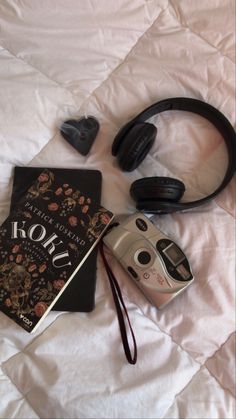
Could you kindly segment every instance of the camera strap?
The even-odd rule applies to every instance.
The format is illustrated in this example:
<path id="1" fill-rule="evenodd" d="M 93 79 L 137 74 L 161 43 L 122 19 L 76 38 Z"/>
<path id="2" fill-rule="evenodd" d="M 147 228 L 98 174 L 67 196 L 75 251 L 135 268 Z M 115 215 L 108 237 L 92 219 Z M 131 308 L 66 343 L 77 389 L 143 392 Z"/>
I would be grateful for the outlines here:
<path id="1" fill-rule="evenodd" d="M 105 255 L 104 250 L 104 244 L 101 239 L 99 247 L 102 258 L 107 274 L 111 288 L 115 305 L 119 323 L 120 330 L 124 351 L 127 359 L 130 364 L 136 364 L 137 358 L 137 348 L 135 336 L 132 328 L 128 314 L 122 295 L 119 285 L 110 267 Z M 130 331 L 132 337 L 134 350 L 133 351 L 133 356 L 131 353 L 128 339 L 127 335 L 127 331 L 125 321 L 125 317 L 127 321 Z M 122 310 L 123 307 L 123 312 Z"/>

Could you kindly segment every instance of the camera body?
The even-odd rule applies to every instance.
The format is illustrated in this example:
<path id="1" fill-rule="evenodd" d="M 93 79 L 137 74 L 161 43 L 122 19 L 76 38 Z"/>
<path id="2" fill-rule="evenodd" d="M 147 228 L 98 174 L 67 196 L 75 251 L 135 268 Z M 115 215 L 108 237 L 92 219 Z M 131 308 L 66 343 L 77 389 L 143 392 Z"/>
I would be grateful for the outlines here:
<path id="1" fill-rule="evenodd" d="M 103 239 L 104 243 L 123 267 L 150 302 L 159 309 L 163 307 L 192 283 L 194 279 L 191 270 L 190 265 L 185 255 L 178 245 L 171 239 L 165 235 L 146 217 L 141 213 L 135 213 L 109 232 Z"/>

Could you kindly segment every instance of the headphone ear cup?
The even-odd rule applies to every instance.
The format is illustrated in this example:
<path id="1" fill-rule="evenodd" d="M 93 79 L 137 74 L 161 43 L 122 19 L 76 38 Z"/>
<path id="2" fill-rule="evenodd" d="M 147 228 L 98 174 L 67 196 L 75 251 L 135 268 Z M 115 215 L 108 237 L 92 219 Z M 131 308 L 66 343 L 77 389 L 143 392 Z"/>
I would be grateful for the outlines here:
<path id="1" fill-rule="evenodd" d="M 123 142 L 124 139 L 127 133 L 132 126 L 133 125 L 133 121 L 130 121 L 118 131 L 117 135 L 116 135 L 112 145 L 112 155 L 115 156 L 118 154 L 119 150 L 120 147 Z"/>
<path id="2" fill-rule="evenodd" d="M 157 132 L 157 128 L 153 124 L 147 123 L 138 123 L 133 125 L 126 135 L 119 147 L 117 156 L 119 165 L 122 170 L 130 172 L 137 168 L 146 156 L 151 148 L 154 142 Z"/>
<path id="3" fill-rule="evenodd" d="M 185 185 L 180 180 L 168 177 L 148 177 L 137 180 L 131 184 L 130 190 L 130 194 L 132 198 L 139 204 L 144 202 L 148 205 L 149 202 L 152 208 L 155 201 L 163 201 L 172 203 L 177 202 L 181 199 L 184 193 L 185 189 Z"/>

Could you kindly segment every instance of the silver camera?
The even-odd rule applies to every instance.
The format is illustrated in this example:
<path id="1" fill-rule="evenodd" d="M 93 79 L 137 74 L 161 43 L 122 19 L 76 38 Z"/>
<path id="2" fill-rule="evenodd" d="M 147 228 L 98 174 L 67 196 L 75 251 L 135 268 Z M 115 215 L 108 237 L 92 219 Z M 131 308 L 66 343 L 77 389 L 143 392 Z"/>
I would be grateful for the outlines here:
<path id="1" fill-rule="evenodd" d="M 178 245 L 172 240 L 155 227 L 151 221 L 141 213 L 136 213 L 117 226 L 112 229 L 103 239 L 105 244 L 131 277 L 143 293 L 152 304 L 161 310 L 164 306 L 169 302 L 186 288 L 194 280 L 189 263 L 185 255 Z"/>

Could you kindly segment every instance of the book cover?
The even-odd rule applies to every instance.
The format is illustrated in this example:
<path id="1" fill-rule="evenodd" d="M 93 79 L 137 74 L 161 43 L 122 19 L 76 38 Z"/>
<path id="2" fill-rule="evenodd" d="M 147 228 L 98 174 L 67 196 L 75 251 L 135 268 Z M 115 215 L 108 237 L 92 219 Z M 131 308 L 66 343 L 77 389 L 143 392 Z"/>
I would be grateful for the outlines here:
<path id="1" fill-rule="evenodd" d="M 89 312 L 93 310 L 95 306 L 96 272 L 97 266 L 97 251 L 98 247 L 96 246 L 90 254 L 72 280 L 66 288 L 63 293 L 53 306 L 51 310 L 60 311 L 83 312 Z M 102 176 L 101 172 L 97 170 L 68 168 L 47 168 L 48 170 L 52 170 L 55 174 L 63 178 L 65 182 L 72 185 L 81 191 L 85 190 L 87 195 L 98 203 L 100 204 L 102 181 Z M 14 210 L 22 196 L 34 181 L 36 181 L 43 169 L 40 167 L 28 167 L 16 166 L 14 169 L 10 211 L 10 212 Z"/>
<path id="2" fill-rule="evenodd" d="M 113 218 L 113 214 L 63 180 L 52 171 L 44 169 L 19 202 L 16 207 L 0 228 L 0 295 L 1 311 L 29 332 L 33 332 L 51 309 L 82 265 L 85 260 L 96 245 Z"/>

